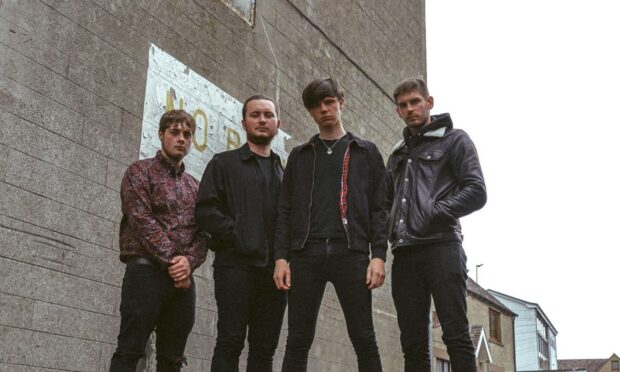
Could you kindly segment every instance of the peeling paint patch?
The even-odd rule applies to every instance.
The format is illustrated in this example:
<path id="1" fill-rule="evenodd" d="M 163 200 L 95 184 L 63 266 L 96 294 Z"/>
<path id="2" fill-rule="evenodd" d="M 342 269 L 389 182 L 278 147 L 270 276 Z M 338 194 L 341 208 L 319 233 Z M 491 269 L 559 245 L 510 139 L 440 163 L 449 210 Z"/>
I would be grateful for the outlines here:
<path id="1" fill-rule="evenodd" d="M 240 147 L 247 139 L 241 125 L 241 112 L 243 104 L 211 82 L 153 44 L 151 44 L 147 77 L 140 149 L 140 159 L 152 157 L 161 146 L 158 134 L 159 119 L 164 112 L 174 109 L 183 109 L 193 115 L 196 120 L 197 129 L 191 152 L 185 159 L 186 170 L 196 178 L 200 179 L 208 161 L 216 153 Z M 285 141 L 292 138 L 281 129 L 272 143 L 272 150 L 279 154 L 285 162 L 289 154 L 285 149 Z"/>

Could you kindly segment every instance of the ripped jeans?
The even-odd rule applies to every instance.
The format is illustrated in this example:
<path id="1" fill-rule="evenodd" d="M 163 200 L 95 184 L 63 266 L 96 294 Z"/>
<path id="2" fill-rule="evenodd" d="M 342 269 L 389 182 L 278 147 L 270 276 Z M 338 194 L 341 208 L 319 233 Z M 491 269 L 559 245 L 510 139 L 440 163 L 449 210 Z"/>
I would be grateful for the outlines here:
<path id="1" fill-rule="evenodd" d="M 140 358 L 144 357 L 146 344 L 154 328 L 156 332 L 157 372 L 178 372 L 185 361 L 183 354 L 188 337 L 194 324 L 195 310 L 195 285 L 193 279 L 191 287 L 186 290 L 174 288 L 174 283 L 167 271 L 153 265 L 131 263 L 127 264 L 123 280 L 120 310 L 121 318 L 120 331 L 118 337 L 118 346 L 113 355 L 110 366 L 110 372 L 135 372 L 136 366 Z"/>

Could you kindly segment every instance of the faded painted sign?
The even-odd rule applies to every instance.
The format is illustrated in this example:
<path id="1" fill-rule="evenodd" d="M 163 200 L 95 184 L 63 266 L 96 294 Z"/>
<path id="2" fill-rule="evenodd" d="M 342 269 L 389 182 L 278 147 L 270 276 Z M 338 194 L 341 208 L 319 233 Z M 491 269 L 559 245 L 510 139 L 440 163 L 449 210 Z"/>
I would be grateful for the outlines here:
<path id="1" fill-rule="evenodd" d="M 221 1 L 230 7 L 230 8 L 238 14 L 249 24 L 253 26 L 254 25 L 255 11 L 255 6 L 256 0 L 223 0 Z"/>
<path id="2" fill-rule="evenodd" d="M 174 109 L 183 109 L 193 115 L 196 121 L 197 129 L 193 141 L 192 149 L 184 161 L 187 171 L 199 180 L 207 164 L 214 154 L 220 152 L 240 147 L 246 140 L 245 132 L 241 125 L 241 118 L 242 103 L 156 46 L 151 43 L 147 77 L 140 152 L 140 159 L 153 157 L 161 147 L 158 132 L 159 119 L 164 112 Z M 286 161 L 288 154 L 285 149 L 285 140 L 291 137 L 281 130 L 272 143 L 272 150 L 277 153 Z"/>

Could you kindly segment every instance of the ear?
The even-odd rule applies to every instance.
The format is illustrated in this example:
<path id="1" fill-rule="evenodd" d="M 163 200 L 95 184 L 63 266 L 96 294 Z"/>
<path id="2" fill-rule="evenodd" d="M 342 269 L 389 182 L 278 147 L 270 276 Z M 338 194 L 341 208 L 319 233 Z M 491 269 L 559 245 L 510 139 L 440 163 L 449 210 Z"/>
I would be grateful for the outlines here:
<path id="1" fill-rule="evenodd" d="M 345 101 L 344 96 L 338 98 L 338 101 L 340 105 L 340 109 L 342 109 L 344 107 Z"/>
<path id="2" fill-rule="evenodd" d="M 428 108 L 431 109 L 434 107 L 434 98 L 431 96 L 430 95 L 427 99 Z"/>
<path id="3" fill-rule="evenodd" d="M 161 142 L 163 142 L 164 136 L 164 132 L 160 130 L 158 132 L 158 136 Z"/>
<path id="4" fill-rule="evenodd" d="M 247 129 L 245 119 L 241 119 L 243 120 L 241 121 L 243 129 L 247 132 Z"/>
<path id="5" fill-rule="evenodd" d="M 277 123 L 277 128 L 279 129 L 281 126 L 281 122 L 278 118 Z"/>

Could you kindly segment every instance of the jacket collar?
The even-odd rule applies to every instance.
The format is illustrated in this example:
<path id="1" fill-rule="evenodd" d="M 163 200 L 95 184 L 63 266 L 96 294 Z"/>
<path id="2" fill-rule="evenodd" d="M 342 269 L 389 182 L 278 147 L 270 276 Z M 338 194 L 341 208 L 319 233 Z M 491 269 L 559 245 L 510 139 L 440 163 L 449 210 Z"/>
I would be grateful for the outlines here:
<path id="1" fill-rule="evenodd" d="M 243 146 L 239 148 L 241 158 L 243 161 L 247 161 L 258 156 L 258 155 L 252 152 L 249 147 L 248 143 L 246 142 Z M 270 157 L 280 161 L 280 158 L 278 154 L 276 154 L 272 149 Z"/>
<path id="2" fill-rule="evenodd" d="M 170 175 L 175 176 L 180 176 L 184 173 L 185 169 L 185 165 L 182 162 L 180 167 L 177 167 L 168 160 L 163 154 L 162 150 L 158 150 L 155 157 L 164 170 L 168 172 Z"/>
<path id="3" fill-rule="evenodd" d="M 423 127 L 417 135 L 418 136 L 430 138 L 441 138 L 454 127 L 449 113 L 442 114 L 431 116 L 431 123 Z M 407 127 L 404 127 L 402 135 L 403 139 L 396 144 L 393 149 L 394 153 L 404 147 L 409 142 L 413 139 L 413 136 Z"/>

